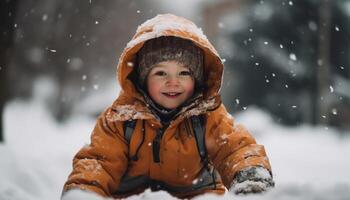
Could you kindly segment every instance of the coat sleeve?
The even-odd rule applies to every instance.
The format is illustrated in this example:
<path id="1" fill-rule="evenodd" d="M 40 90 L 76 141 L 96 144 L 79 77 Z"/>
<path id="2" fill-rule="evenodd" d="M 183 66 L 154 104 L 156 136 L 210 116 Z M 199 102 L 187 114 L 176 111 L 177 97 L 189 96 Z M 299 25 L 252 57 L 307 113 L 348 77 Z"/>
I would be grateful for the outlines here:
<path id="1" fill-rule="evenodd" d="M 95 127 L 91 136 L 91 143 L 80 150 L 75 156 L 73 160 L 73 170 L 69 176 L 67 181 L 64 186 L 63 193 L 71 189 L 81 189 L 95 192 L 103 196 L 110 196 L 117 188 L 120 182 L 122 176 L 126 170 L 128 163 L 127 153 L 128 151 L 128 146 L 123 136 L 123 131 L 122 122 L 113 122 L 108 120 L 107 113 L 114 112 L 109 108 L 99 116 Z"/>
<path id="2" fill-rule="evenodd" d="M 228 189 L 232 185 L 234 177 L 239 171 L 252 166 L 260 166 L 266 168 L 272 175 L 270 164 L 263 146 L 262 145 L 258 145 L 253 137 L 242 125 L 234 125 L 232 116 L 228 113 L 222 104 L 219 108 L 207 114 L 206 133 L 206 143 L 209 159 L 220 174 L 224 184 Z"/>

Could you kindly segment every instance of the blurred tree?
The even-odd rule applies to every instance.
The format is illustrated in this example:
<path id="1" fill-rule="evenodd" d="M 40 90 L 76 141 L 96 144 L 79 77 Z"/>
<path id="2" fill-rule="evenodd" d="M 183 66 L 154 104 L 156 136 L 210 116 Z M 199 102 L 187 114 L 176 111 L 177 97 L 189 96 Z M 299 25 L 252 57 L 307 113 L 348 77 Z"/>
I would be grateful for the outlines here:
<path id="1" fill-rule="evenodd" d="M 226 83 L 223 88 L 226 99 L 231 102 L 230 111 L 237 111 L 248 105 L 254 104 L 266 109 L 275 115 L 277 121 L 287 124 L 295 125 L 301 122 L 320 123 L 322 119 L 331 119 L 335 114 L 331 112 L 333 106 L 339 103 L 339 98 L 349 107 L 349 97 L 338 93 L 334 87 L 335 77 L 340 76 L 349 80 L 349 69 L 342 66 L 349 66 L 350 60 L 345 57 L 349 54 L 350 43 L 349 38 L 350 33 L 348 21 L 349 17 L 344 8 L 343 1 L 320 1 L 312 0 L 300 1 L 280 0 L 268 1 L 256 0 L 241 8 L 239 16 L 242 28 L 232 30 L 232 37 L 234 53 L 227 58 L 226 68 Z M 232 85 L 239 85 L 233 93 Z M 319 100 L 324 103 L 319 105 Z M 326 105 L 321 109 L 320 105 Z M 337 115 L 344 111 L 339 111 Z"/>
<path id="2" fill-rule="evenodd" d="M 14 30 L 16 26 L 14 22 L 15 15 L 18 2 L 17 0 L 5 0 L 0 2 L 0 16 L 1 20 L 0 27 L 0 81 L 0 142 L 4 142 L 3 123 L 3 112 L 5 105 L 9 98 L 8 92 L 10 84 L 7 80 L 6 75 L 8 64 L 12 55 L 13 45 L 13 36 Z"/>
<path id="3" fill-rule="evenodd" d="M 17 83 L 11 90 L 12 96 L 19 97 L 30 97 L 34 80 L 40 76 L 50 76 L 55 82 L 57 90 L 54 91 L 48 103 L 48 107 L 56 119 L 61 122 L 66 120 L 74 108 L 88 93 L 102 88 L 108 78 L 114 78 L 115 68 L 119 55 L 134 32 L 136 25 L 153 15 L 152 4 L 143 2 L 139 3 L 135 0 L 129 1 L 107 1 L 99 0 L 71 1 L 41 0 L 37 1 L 29 0 L 20 3 L 16 19 L 17 27 L 15 41 L 15 50 L 8 78 L 12 81 Z"/>

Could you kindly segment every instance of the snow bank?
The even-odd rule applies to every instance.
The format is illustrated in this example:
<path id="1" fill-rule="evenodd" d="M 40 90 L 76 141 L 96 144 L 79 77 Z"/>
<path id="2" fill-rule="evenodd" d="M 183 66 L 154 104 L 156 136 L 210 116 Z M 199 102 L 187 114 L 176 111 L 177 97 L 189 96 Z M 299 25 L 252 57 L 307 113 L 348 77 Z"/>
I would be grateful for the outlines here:
<path id="1" fill-rule="evenodd" d="M 62 187 L 71 169 L 71 160 L 78 149 L 89 142 L 90 133 L 95 123 L 93 119 L 76 116 L 69 122 L 63 125 L 57 125 L 51 118 L 40 100 L 36 99 L 31 102 L 14 101 L 8 104 L 5 110 L 5 135 L 6 143 L 0 145 L 0 199 L 9 200 L 37 200 L 60 199 Z M 272 164 L 276 186 L 273 190 L 261 195 L 236 196 L 228 193 L 224 196 L 206 195 L 201 196 L 195 199 L 308 199 L 348 199 L 350 195 L 350 160 L 346 154 L 350 151 L 350 140 L 348 136 L 341 135 L 335 130 L 318 127 L 301 126 L 296 128 L 287 128 L 274 124 L 269 116 L 261 110 L 251 107 L 236 117 L 236 123 L 243 123 L 257 138 L 258 143 L 264 144 Z M 148 190 L 142 194 L 128 199 L 176 199 L 165 192 L 152 192 Z M 74 190 L 70 195 L 71 199 L 102 199 L 94 194 Z"/>

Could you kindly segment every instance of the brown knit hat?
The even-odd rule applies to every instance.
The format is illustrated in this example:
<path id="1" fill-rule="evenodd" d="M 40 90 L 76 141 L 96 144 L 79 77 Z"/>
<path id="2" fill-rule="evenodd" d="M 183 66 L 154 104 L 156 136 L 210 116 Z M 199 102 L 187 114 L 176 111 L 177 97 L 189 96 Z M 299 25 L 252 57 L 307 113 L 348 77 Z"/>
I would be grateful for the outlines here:
<path id="1" fill-rule="evenodd" d="M 138 79 L 140 86 L 144 86 L 146 78 L 154 65 L 160 62 L 173 60 L 183 64 L 188 67 L 193 74 L 197 88 L 203 81 L 203 51 L 189 40 L 187 40 L 172 36 L 161 36 L 163 37 L 156 38 L 146 41 L 144 45 L 137 54 L 138 68 L 137 66 Z"/>

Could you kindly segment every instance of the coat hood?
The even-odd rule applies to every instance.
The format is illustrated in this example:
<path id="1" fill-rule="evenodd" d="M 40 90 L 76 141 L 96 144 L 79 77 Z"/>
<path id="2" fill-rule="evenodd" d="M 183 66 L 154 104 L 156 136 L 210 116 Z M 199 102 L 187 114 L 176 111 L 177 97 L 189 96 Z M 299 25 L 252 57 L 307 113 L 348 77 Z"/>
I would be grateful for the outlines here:
<path id="1" fill-rule="evenodd" d="M 136 33 L 130 42 L 128 43 L 121 56 L 117 68 L 117 77 L 123 93 L 124 93 L 128 96 L 135 97 L 139 99 L 142 97 L 136 89 L 134 83 L 128 79 L 128 76 L 133 70 L 136 57 L 136 53 L 140 50 L 144 43 L 148 40 L 164 36 L 173 36 L 189 40 L 202 49 L 204 53 L 204 79 L 206 82 L 207 89 L 204 95 L 207 98 L 211 98 L 217 95 L 221 86 L 223 69 L 223 65 L 217 52 L 204 34 L 201 29 L 197 27 L 194 23 L 184 18 L 169 14 L 161 14 L 145 22 L 138 27 Z"/>
<path id="2" fill-rule="evenodd" d="M 173 36 L 189 40 L 202 49 L 204 53 L 204 60 L 203 64 L 204 68 L 204 78 L 206 87 L 202 96 L 198 99 L 189 105 L 182 108 L 181 113 L 184 113 L 182 117 L 185 117 L 202 114 L 209 110 L 216 108 L 221 104 L 221 99 L 219 93 L 218 95 L 221 86 L 223 70 L 223 64 L 217 52 L 200 29 L 192 22 L 184 18 L 169 14 L 161 14 L 145 22 L 138 27 L 136 33 L 130 42 L 128 43 L 120 57 L 117 67 L 117 76 L 121 89 L 118 99 L 113 104 L 113 113 L 108 114 L 110 120 L 117 120 L 142 119 L 153 118 L 147 106 L 149 106 L 146 102 L 143 95 L 138 90 L 129 76 L 134 69 L 135 64 L 136 55 L 146 41 L 152 39 L 164 36 Z"/>

